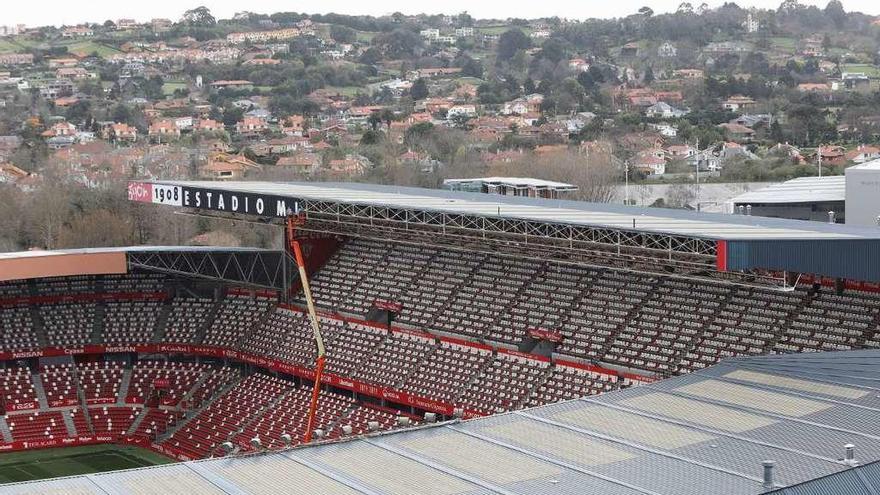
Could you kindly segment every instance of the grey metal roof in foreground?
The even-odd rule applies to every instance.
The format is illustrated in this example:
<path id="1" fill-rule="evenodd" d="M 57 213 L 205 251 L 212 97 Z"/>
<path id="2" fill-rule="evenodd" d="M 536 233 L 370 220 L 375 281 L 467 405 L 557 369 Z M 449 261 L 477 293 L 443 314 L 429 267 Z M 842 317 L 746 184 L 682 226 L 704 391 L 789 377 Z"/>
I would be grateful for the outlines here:
<path id="1" fill-rule="evenodd" d="M 504 494 L 655 495 L 763 494 L 761 462 L 768 459 L 776 462 L 776 487 L 789 486 L 851 469 L 843 460 L 845 444 L 854 443 L 860 464 L 880 459 L 880 350 L 733 359 L 700 372 L 622 391 L 484 418 L 240 458 L 222 458 L 141 469 L 0 486 L 0 494 L 70 493 L 173 494 L 206 493 L 229 494 Z M 863 475 L 880 479 L 876 469 Z M 833 485 L 823 494 L 837 493 Z"/>
<path id="2" fill-rule="evenodd" d="M 869 464 L 861 465 L 849 470 L 837 473 L 789 487 L 781 488 L 770 493 L 779 495 L 880 495 L 880 460 Z"/>
<path id="3" fill-rule="evenodd" d="M 480 217 L 501 218 L 655 233 L 715 240 L 779 240 L 880 239 L 880 230 L 824 224 L 816 222 L 748 216 L 702 213 L 680 210 L 626 206 L 614 204 L 515 197 L 431 189 L 355 183 L 306 183 L 187 181 L 160 181 L 152 183 L 235 193 L 271 196 L 299 201 L 309 211 L 308 203 L 322 203 L 356 205 L 404 209 Z"/>

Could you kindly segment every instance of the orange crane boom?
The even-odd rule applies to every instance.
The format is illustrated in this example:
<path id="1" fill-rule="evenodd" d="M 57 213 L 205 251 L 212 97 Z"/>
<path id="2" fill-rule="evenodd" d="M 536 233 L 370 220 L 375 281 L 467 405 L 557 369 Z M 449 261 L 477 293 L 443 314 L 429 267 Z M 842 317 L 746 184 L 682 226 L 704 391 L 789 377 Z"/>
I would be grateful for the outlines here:
<path id="1" fill-rule="evenodd" d="M 294 254 L 298 269 L 303 292 L 307 305 L 308 312 L 312 327 L 317 349 L 316 370 L 307 422 L 307 426 L 303 441 L 308 444 L 312 439 L 321 383 L 325 361 L 325 349 L 318 319 L 309 285 L 304 258 L 301 246 L 295 234 L 296 227 L 305 221 L 302 217 L 289 214 L 287 220 L 288 240 L 289 246 Z"/>

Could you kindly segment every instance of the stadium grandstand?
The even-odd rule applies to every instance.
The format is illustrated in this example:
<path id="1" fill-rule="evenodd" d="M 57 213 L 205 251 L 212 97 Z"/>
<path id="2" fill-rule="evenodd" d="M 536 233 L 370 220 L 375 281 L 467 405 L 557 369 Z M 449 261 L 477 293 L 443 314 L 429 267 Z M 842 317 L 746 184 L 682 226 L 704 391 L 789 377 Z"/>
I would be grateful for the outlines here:
<path id="1" fill-rule="evenodd" d="M 0 493 L 703 493 L 759 493 L 850 473 L 853 466 L 880 460 L 876 380 L 880 373 L 880 275 L 876 263 L 880 231 L 799 221 L 356 184 L 140 182 L 129 184 L 130 200 L 171 206 L 186 214 L 247 221 L 284 230 L 300 247 L 309 284 L 297 280 L 299 251 L 240 248 L 137 247 L 0 254 L 0 413 L 0 452 L 100 444 L 134 444 L 186 463 L 140 470 L 0 486 Z M 309 303 L 313 298 L 323 340 L 316 346 Z"/>

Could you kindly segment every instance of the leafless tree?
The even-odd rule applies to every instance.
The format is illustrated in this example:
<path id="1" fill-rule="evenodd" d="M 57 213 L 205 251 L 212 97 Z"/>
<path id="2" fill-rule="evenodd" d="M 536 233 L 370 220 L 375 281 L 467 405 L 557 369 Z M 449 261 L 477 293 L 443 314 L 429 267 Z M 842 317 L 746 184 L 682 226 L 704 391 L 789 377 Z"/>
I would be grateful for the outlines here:
<path id="1" fill-rule="evenodd" d="M 569 183 L 577 186 L 580 190 L 568 197 L 578 200 L 603 203 L 613 201 L 616 195 L 615 186 L 619 181 L 619 172 L 614 165 L 610 155 L 593 153 L 588 157 L 572 151 L 563 151 L 542 155 L 523 154 L 523 158 L 511 162 L 492 165 L 489 174 L 494 175 L 536 178 Z"/>
<path id="2" fill-rule="evenodd" d="M 666 205 L 673 208 L 684 208 L 692 204 L 696 199 L 696 192 L 692 184 L 686 184 L 678 183 L 670 186 L 666 195 Z"/>
<path id="3" fill-rule="evenodd" d="M 105 209 L 98 209 L 74 216 L 68 224 L 63 226 L 58 236 L 58 247 L 64 248 L 73 247 L 118 246 L 126 246 L 134 243 L 135 236 L 132 221 L 116 212 Z"/>
<path id="4" fill-rule="evenodd" d="M 42 187 L 30 194 L 24 211 L 25 243 L 30 247 L 38 247 L 46 249 L 54 249 L 58 247 L 58 239 L 65 221 L 71 209 L 71 194 L 69 188 L 62 185 L 47 181 Z"/>

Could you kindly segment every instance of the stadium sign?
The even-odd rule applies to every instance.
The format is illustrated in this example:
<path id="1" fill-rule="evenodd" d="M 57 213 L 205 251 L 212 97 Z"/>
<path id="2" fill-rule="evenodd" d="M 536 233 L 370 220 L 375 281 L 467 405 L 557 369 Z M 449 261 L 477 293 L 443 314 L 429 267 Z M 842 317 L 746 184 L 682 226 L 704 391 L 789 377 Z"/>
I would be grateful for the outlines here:
<path id="1" fill-rule="evenodd" d="M 299 203 L 289 198 L 273 195 L 225 191 L 185 186 L 157 184 L 140 182 L 129 182 L 128 187 L 128 199 L 132 201 L 224 212 L 283 218 L 287 216 L 288 210 L 299 212 Z"/>

